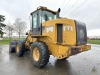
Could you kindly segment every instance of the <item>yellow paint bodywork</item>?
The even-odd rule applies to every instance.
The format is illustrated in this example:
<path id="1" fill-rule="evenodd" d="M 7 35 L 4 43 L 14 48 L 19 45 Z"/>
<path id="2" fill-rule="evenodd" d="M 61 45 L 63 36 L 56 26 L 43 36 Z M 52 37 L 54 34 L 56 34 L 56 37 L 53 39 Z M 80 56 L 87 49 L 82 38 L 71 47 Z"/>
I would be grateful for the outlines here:
<path id="1" fill-rule="evenodd" d="M 76 44 L 76 30 L 74 20 L 68 19 L 54 19 L 56 20 L 52 20 L 42 23 L 42 26 L 45 26 L 45 30 L 43 31 L 42 36 L 48 36 L 50 39 L 51 37 L 51 39 L 53 43 L 57 43 L 57 24 L 63 24 L 63 26 L 72 26 L 73 30 L 74 31 L 67 30 L 67 28 L 64 32 L 63 30 L 63 36 L 62 34 L 63 40 L 63 44 L 67 44 L 74 45 Z M 53 26 L 54 27 L 53 32 L 46 32 L 46 27 L 48 27 L 49 26 Z M 73 38 L 74 38 L 74 39 L 73 40 Z"/>
<path id="2" fill-rule="evenodd" d="M 76 48 L 80 49 L 80 52 L 88 50 L 91 48 L 89 45 L 76 46 L 76 29 L 74 20 L 65 18 L 61 19 L 63 18 L 59 18 L 59 19 L 50 20 L 42 23 L 42 25 L 44 28 L 43 32 L 42 30 L 42 35 L 35 36 L 34 34 L 31 34 L 31 32 L 28 34 L 25 44 L 26 47 L 30 47 L 29 44 L 30 42 L 41 41 L 45 42 L 48 47 L 49 50 L 51 55 L 52 55 L 58 58 L 58 59 L 62 59 L 70 56 L 71 54 L 71 50 L 72 48 Z M 62 43 L 57 43 L 57 24 L 62 24 L 63 26 L 63 31 L 62 38 L 63 36 L 62 40 L 63 39 Z M 52 30 L 51 30 L 46 27 L 52 27 Z M 35 37 L 32 37 L 33 36 Z"/>

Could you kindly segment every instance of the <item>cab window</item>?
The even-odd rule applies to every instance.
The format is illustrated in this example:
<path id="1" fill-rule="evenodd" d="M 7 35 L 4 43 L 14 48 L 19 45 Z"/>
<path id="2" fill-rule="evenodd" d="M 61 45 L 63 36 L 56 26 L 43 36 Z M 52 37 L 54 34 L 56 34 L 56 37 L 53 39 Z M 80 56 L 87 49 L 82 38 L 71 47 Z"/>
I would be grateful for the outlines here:
<path id="1" fill-rule="evenodd" d="M 41 21 L 44 22 L 49 20 L 56 19 L 57 18 L 57 14 L 55 14 L 51 12 L 47 11 L 43 10 L 45 11 L 40 12 L 42 13 L 41 16 Z"/>
<path id="2" fill-rule="evenodd" d="M 36 13 L 32 15 L 32 18 L 33 28 L 37 28 L 37 14 Z"/>

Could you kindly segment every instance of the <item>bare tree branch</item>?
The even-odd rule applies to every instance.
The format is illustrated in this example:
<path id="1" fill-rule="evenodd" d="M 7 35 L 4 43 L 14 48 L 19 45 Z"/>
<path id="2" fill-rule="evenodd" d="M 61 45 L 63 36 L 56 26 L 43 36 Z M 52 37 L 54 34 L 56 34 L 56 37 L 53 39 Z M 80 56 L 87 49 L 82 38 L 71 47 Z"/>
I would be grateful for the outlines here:
<path id="1" fill-rule="evenodd" d="M 19 18 L 18 17 L 15 21 L 14 25 L 13 23 L 14 27 L 14 30 L 18 33 L 19 37 L 20 40 L 20 35 L 24 33 L 26 31 L 27 25 L 26 27 L 26 22 L 23 21 Z"/>
<path id="2" fill-rule="evenodd" d="M 10 21 L 8 24 L 7 22 L 5 29 L 4 27 L 5 33 L 9 35 L 9 39 L 10 38 L 12 37 L 13 29 L 14 31 L 13 25 L 11 25 Z"/>

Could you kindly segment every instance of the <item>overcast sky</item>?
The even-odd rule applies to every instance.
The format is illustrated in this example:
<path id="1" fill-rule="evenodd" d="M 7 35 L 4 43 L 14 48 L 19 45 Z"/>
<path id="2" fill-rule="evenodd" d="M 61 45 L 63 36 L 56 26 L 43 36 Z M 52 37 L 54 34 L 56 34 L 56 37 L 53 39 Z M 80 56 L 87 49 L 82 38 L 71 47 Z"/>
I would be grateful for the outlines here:
<path id="1" fill-rule="evenodd" d="M 29 18 L 30 12 L 34 11 L 38 6 L 45 6 L 53 10 L 58 10 L 56 9 L 61 8 L 61 14 L 59 14 L 63 17 L 70 18 L 81 21 L 85 23 L 86 23 L 88 34 L 88 36 L 100 36 L 100 0 L 0 0 L 0 15 L 5 15 L 6 19 L 5 23 L 9 22 L 13 23 L 16 18 L 20 18 L 25 21 L 27 22 L 28 28 L 30 27 L 29 20 Z"/>

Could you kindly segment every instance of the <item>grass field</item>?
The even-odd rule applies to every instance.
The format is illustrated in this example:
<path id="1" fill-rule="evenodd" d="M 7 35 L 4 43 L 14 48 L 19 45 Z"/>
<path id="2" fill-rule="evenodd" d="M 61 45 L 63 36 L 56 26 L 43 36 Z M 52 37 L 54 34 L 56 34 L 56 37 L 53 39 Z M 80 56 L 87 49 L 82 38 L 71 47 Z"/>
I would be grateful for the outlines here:
<path id="1" fill-rule="evenodd" d="M 88 43 L 93 44 L 99 44 L 100 46 L 100 40 L 88 40 Z"/>
<path id="2" fill-rule="evenodd" d="M 8 45 L 10 41 L 10 39 L 8 38 L 3 38 L 3 40 L 0 40 L 0 45 Z M 12 40 L 19 40 L 19 38 L 12 38 Z M 21 40 L 24 40 L 24 38 L 21 38 Z"/>
<path id="3" fill-rule="evenodd" d="M 0 45 L 8 45 L 10 41 L 10 39 L 8 38 L 3 38 L 3 40 L 0 40 Z M 88 40 L 88 43 L 93 44 L 100 44 L 100 40 Z M 17 38 L 12 38 L 12 40 L 20 40 Z M 24 38 L 21 38 L 21 40 L 24 40 Z"/>

